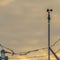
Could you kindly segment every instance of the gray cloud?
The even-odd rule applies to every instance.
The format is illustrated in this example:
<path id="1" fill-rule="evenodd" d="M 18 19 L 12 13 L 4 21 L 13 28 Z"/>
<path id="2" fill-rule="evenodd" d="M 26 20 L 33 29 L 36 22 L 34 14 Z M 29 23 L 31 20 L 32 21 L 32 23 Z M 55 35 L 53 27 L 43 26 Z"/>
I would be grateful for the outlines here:
<path id="1" fill-rule="evenodd" d="M 60 7 L 60 3 L 59 3 L 60 1 L 52 0 L 54 1 L 50 0 L 51 1 L 45 0 L 16 0 L 13 5 L 6 6 L 4 7 L 0 7 L 1 8 L 0 11 L 0 42 L 8 47 L 12 48 L 13 49 L 18 52 L 27 50 L 32 49 L 34 49 L 42 47 L 46 47 L 47 45 L 47 32 L 48 34 L 47 29 L 47 24 L 48 26 L 47 21 L 47 14 L 46 10 L 48 7 L 53 8 L 54 11 L 51 13 L 52 17 L 51 20 L 52 18 L 51 23 L 51 39 L 52 43 L 58 39 L 60 38 L 60 32 L 59 34 L 60 30 L 59 26 L 60 24 L 60 19 L 59 21 L 60 17 L 60 11 L 59 13 L 60 8 L 58 7 Z"/>

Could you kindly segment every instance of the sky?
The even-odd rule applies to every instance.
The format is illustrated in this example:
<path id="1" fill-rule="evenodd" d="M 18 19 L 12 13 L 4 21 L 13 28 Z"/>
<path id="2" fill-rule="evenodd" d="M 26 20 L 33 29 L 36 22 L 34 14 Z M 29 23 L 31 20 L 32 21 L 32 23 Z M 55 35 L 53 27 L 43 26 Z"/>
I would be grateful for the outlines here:
<path id="1" fill-rule="evenodd" d="M 60 39 L 60 19 L 59 21 L 60 17 L 60 1 L 58 0 L 0 0 L 0 43 L 9 48 L 13 50 L 18 53 L 21 52 L 23 52 L 36 49 L 43 48 L 43 47 L 47 47 L 48 41 L 48 24 L 47 15 L 47 11 L 46 13 L 47 8 L 53 9 L 53 12 L 51 12 L 51 44 L 52 44 L 59 39 Z M 53 47 L 53 50 L 56 51 L 59 49 L 59 45 L 60 43 L 58 43 L 54 46 L 56 47 Z M 39 53 L 46 54 L 47 54 L 47 50 L 46 51 L 42 51 Z M 37 53 L 35 54 L 36 53 L 32 53 L 32 55 L 36 54 L 38 55 L 42 55 L 38 53 L 40 52 Z M 41 59 L 44 60 L 43 58 L 39 58 L 38 60 L 40 59 L 41 60 Z M 29 59 L 32 60 L 36 60 L 34 59 Z"/>

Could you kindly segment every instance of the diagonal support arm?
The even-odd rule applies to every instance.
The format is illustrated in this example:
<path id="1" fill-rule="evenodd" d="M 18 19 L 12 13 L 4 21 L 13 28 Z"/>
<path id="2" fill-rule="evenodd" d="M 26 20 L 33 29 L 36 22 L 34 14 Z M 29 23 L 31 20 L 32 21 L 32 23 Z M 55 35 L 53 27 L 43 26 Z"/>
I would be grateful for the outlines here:
<path id="1" fill-rule="evenodd" d="M 53 50 L 49 47 L 50 50 L 53 54 L 57 60 L 60 60 Z"/>

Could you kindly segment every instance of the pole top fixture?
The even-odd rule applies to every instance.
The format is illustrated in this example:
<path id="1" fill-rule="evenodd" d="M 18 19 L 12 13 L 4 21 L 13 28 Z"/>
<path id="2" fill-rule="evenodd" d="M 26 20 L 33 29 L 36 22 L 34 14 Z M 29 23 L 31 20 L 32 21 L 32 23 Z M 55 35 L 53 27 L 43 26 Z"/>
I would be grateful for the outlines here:
<path id="1" fill-rule="evenodd" d="M 52 11 L 51 12 L 54 10 L 50 9 L 47 9 L 47 13 L 48 12 Z"/>

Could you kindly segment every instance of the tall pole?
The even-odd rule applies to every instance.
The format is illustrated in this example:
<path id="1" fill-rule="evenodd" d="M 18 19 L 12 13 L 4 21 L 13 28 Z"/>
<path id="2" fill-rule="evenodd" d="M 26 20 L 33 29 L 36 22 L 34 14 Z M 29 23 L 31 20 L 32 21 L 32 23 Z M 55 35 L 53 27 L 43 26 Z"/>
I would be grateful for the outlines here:
<path id="1" fill-rule="evenodd" d="M 50 18 L 51 20 L 50 16 L 50 11 L 51 13 L 52 9 L 47 9 L 48 15 L 48 60 L 50 60 Z"/>

